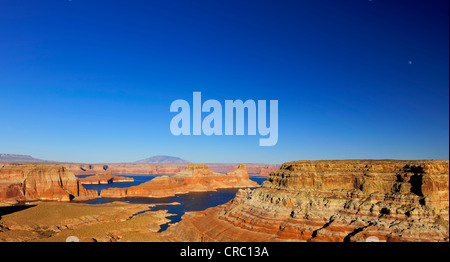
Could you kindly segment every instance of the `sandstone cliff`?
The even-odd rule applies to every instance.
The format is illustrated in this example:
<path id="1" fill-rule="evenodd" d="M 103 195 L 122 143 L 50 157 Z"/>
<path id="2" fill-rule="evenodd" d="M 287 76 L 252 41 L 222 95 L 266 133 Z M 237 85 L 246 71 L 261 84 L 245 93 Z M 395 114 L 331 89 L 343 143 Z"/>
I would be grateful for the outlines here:
<path id="1" fill-rule="evenodd" d="M 109 197 L 113 198 L 128 197 L 165 197 L 197 191 L 213 191 L 219 188 L 234 188 L 257 187 L 257 183 L 249 179 L 245 165 L 240 165 L 237 170 L 236 170 L 227 174 L 213 173 L 205 164 L 188 164 L 184 170 L 172 176 L 165 176 L 157 177 L 140 185 L 127 188 L 110 188 L 101 191 L 101 197 Z"/>
<path id="2" fill-rule="evenodd" d="M 45 200 L 70 201 L 71 199 L 80 200 L 92 199 L 98 197 L 98 192 L 91 190 L 86 190 L 75 176 L 75 175 L 62 166 L 39 164 L 29 164 L 25 165 L 4 165 L 0 166 L 0 201 L 22 201 Z"/>
<path id="3" fill-rule="evenodd" d="M 223 205 L 200 212 L 186 213 L 181 222 L 170 227 L 164 232 L 165 236 L 174 241 L 331 241 L 364 241 L 370 236 L 375 236 L 381 241 L 449 241 L 449 161 L 427 160 L 419 161 L 373 160 L 340 160 L 338 161 L 296 161 L 283 164 L 280 170 L 272 172 L 260 188 L 252 190 L 240 190 L 233 200 Z"/>

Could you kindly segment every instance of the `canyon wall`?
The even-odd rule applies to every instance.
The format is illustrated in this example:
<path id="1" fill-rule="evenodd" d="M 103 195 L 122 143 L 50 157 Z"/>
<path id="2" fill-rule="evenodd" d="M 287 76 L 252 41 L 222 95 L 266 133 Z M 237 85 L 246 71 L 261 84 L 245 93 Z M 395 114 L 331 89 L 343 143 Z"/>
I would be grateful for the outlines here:
<path id="1" fill-rule="evenodd" d="M 80 183 L 76 176 L 63 166 L 38 164 L 12 165 L 1 164 L 0 167 L 0 201 L 22 201 L 45 200 L 55 200 L 59 201 L 82 200 L 98 198 L 98 193 L 93 190 L 86 190 Z"/>
<path id="2" fill-rule="evenodd" d="M 235 171 L 225 174 L 212 172 L 205 164 L 188 164 L 185 169 L 172 176 L 161 176 L 139 185 L 126 188 L 111 188 L 102 190 L 100 194 L 103 197 L 115 198 L 128 197 L 164 197 L 173 196 L 176 194 L 181 194 L 198 191 L 213 191 L 219 188 L 235 188 L 256 187 L 259 185 L 255 182 L 250 180 L 245 165 L 240 165 Z"/>
<path id="3" fill-rule="evenodd" d="M 425 241 L 430 242 L 449 241 L 449 162 L 437 160 L 410 161 L 386 160 L 337 160 L 335 161 L 296 161 L 283 164 L 279 170 L 271 172 L 261 188 L 240 190 L 234 199 L 228 203 L 199 212 L 186 213 L 183 217 L 182 221 L 169 227 L 163 234 L 173 241 L 324 241 L 328 242 L 355 241 L 365 241 L 371 235 L 382 241 Z"/>

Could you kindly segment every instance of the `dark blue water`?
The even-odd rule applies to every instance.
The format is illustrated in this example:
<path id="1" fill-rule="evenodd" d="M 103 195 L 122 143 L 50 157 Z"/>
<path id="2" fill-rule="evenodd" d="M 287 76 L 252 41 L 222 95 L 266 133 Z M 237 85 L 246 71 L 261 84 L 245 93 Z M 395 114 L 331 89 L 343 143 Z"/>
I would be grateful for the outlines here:
<path id="1" fill-rule="evenodd" d="M 152 179 L 158 176 L 163 176 L 161 175 L 152 175 L 130 174 L 124 174 L 126 175 L 119 174 L 115 174 L 113 175 L 127 177 L 131 177 L 135 180 L 132 182 L 122 182 L 107 184 L 83 184 L 83 187 L 89 190 L 96 190 L 100 193 L 101 190 L 111 188 L 122 188 L 139 185 Z M 89 176 L 93 176 L 91 175 L 79 175 L 78 178 L 83 178 Z"/>
<path id="2" fill-rule="evenodd" d="M 83 203 L 94 204 L 100 204 L 118 201 L 141 204 L 166 204 L 176 202 L 180 203 L 180 205 L 158 205 L 148 210 L 149 211 L 166 210 L 175 216 L 167 217 L 172 221 L 169 223 L 161 226 L 160 232 L 166 230 L 171 223 L 175 223 L 180 221 L 182 216 L 185 212 L 201 211 L 211 207 L 223 204 L 233 199 L 239 189 L 228 188 L 230 189 L 218 189 L 217 191 L 203 192 L 195 192 L 162 198 L 137 197 L 117 198 L 100 198 L 91 200 L 83 201 Z M 150 180 L 159 175 L 139 175 L 127 174 L 122 176 L 132 177 L 136 180 L 133 182 L 128 182 L 96 185 L 83 185 L 86 189 L 97 190 L 99 191 L 106 188 L 119 187 L 121 188 L 139 184 Z M 264 177 L 250 176 L 250 179 L 260 184 L 267 179 Z"/>

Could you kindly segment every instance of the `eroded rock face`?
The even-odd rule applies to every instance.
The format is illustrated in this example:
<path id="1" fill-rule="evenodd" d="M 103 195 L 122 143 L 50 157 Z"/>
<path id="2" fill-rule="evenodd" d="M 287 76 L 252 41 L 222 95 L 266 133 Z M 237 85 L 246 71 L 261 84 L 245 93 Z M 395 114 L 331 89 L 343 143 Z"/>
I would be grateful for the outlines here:
<path id="1" fill-rule="evenodd" d="M 172 226 L 164 232 L 167 237 L 175 241 L 364 241 L 370 236 L 375 236 L 381 241 L 449 241 L 448 227 L 449 223 L 449 161 L 344 160 L 339 161 L 296 161 L 283 164 L 280 170 L 273 171 L 260 188 L 252 190 L 240 190 L 234 199 L 226 204 L 199 212 L 188 213 L 184 215 L 182 221 Z"/>
<path id="2" fill-rule="evenodd" d="M 257 183 L 249 179 L 245 165 L 240 165 L 237 170 L 234 171 L 227 174 L 222 174 L 213 172 L 204 164 L 195 164 L 188 164 L 184 170 L 172 176 L 165 176 L 157 177 L 140 185 L 127 188 L 111 188 L 102 190 L 100 196 L 105 197 L 117 198 L 124 197 L 165 197 L 197 191 L 213 191 L 219 188 L 235 188 L 258 187 Z"/>
<path id="3" fill-rule="evenodd" d="M 86 190 L 75 176 L 75 175 L 62 166 L 39 164 L 31 164 L 29 165 L 5 165 L 0 168 L 0 201 L 9 201 L 13 200 L 18 201 L 49 200 L 65 201 L 76 200 L 84 200 L 98 198 L 98 193 L 93 190 Z"/>

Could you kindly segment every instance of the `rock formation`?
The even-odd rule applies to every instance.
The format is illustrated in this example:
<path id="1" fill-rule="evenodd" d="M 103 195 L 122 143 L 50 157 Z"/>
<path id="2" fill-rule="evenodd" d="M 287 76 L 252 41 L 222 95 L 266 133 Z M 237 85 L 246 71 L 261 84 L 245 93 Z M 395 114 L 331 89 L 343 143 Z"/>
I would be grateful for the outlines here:
<path id="1" fill-rule="evenodd" d="M 0 201 L 23 201 L 46 200 L 69 201 L 73 199 L 78 200 L 83 200 L 97 198 L 99 194 L 93 190 L 86 190 L 75 176 L 75 175 L 62 166 L 39 164 L 28 164 L 24 165 L 3 165 L 0 169 Z"/>
<path id="2" fill-rule="evenodd" d="M 204 164 L 188 164 L 184 170 L 172 176 L 165 176 L 157 177 L 140 185 L 127 188 L 111 188 L 102 190 L 100 195 L 103 197 L 117 198 L 124 197 L 165 197 L 197 191 L 213 191 L 219 188 L 235 188 L 258 187 L 257 183 L 249 179 L 245 165 L 239 165 L 238 169 L 227 174 L 214 173 Z"/>
<path id="3" fill-rule="evenodd" d="M 437 160 L 409 161 L 385 160 L 337 160 L 335 161 L 296 161 L 283 164 L 280 170 L 273 171 L 260 188 L 252 190 L 240 190 L 234 199 L 228 203 L 199 212 L 186 213 L 181 222 L 170 227 L 162 234 L 174 241 L 324 241 L 328 242 L 353 241 L 365 241 L 370 235 L 382 241 L 406 241 L 410 242 L 423 241 L 432 242 L 449 240 L 449 162 Z"/>
<path id="4" fill-rule="evenodd" d="M 82 185 L 83 184 L 106 184 L 122 182 L 133 182 L 134 180 L 132 177 L 118 176 L 113 175 L 111 171 L 106 173 L 101 173 L 94 175 L 82 178 L 78 178 Z"/>

